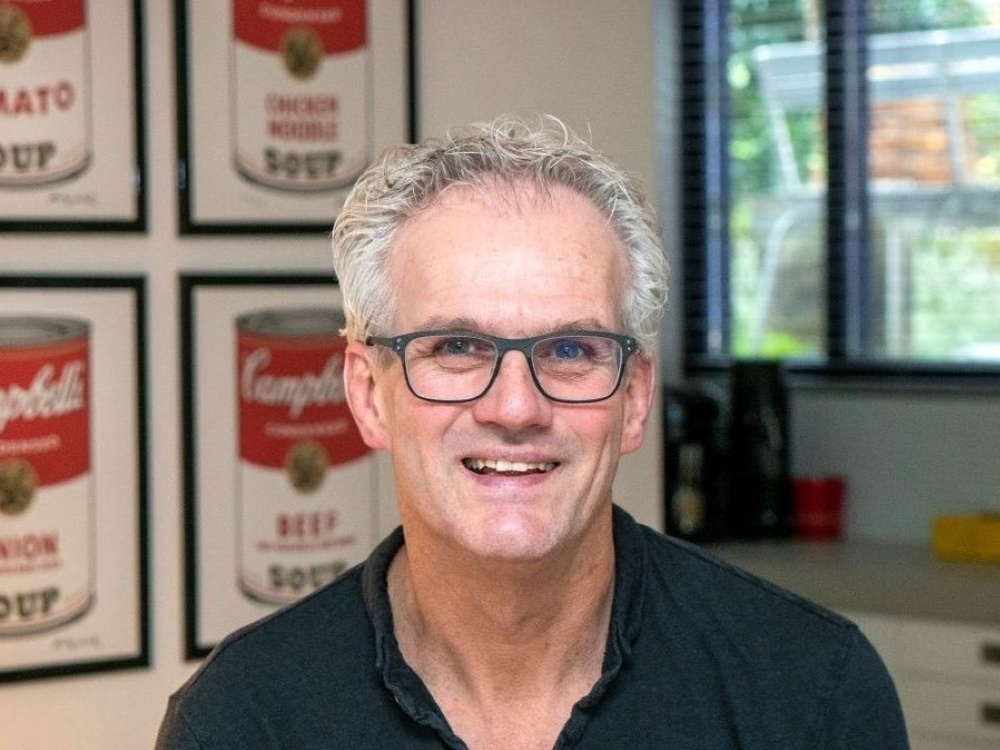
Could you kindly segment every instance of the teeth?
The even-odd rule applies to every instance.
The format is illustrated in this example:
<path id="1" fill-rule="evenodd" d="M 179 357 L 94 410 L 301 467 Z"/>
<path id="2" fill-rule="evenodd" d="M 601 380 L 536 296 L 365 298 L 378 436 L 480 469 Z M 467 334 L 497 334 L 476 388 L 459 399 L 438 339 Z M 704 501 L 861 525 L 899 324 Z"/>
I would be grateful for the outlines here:
<path id="1" fill-rule="evenodd" d="M 540 472 L 548 472 L 556 466 L 553 462 L 535 463 L 479 458 L 470 458 L 463 460 L 467 467 L 478 472 L 517 473 Z"/>

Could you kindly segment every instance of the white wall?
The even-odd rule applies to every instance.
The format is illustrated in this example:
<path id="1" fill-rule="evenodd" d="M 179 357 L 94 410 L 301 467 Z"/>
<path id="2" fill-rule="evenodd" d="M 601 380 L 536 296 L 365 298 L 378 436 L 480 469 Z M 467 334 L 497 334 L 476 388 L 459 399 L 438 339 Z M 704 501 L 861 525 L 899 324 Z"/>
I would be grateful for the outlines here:
<path id="1" fill-rule="evenodd" d="M 793 470 L 805 473 L 841 472 L 847 479 L 846 533 L 852 537 L 928 545 L 933 517 L 943 513 L 965 513 L 987 510 L 1000 513 L 1000 399 L 995 392 L 950 393 L 919 391 L 835 389 L 819 390 L 798 390 L 793 394 L 791 416 Z"/>
<path id="2" fill-rule="evenodd" d="M 196 667 L 182 659 L 182 597 L 179 342 L 176 276 L 178 271 L 325 271 L 330 268 L 326 237 L 178 237 L 174 189 L 174 75 L 172 2 L 145 2 L 149 232 L 145 235 L 0 235 L 0 252 L 5 272 L 113 272 L 145 274 L 149 281 L 148 308 L 151 557 L 153 664 L 152 669 L 0 685 L 0 746 L 13 749 L 88 748 L 107 750 L 150 747 L 168 696 Z M 420 16 L 422 134 L 441 133 L 449 124 L 511 112 L 529 115 L 542 111 L 555 113 L 576 129 L 590 130 L 596 143 L 652 184 L 654 175 L 653 100 L 653 0 L 631 0 L 627 3 L 511 0 L 424 0 Z M 658 430 L 624 469 L 618 495 L 643 521 L 659 522 Z"/>

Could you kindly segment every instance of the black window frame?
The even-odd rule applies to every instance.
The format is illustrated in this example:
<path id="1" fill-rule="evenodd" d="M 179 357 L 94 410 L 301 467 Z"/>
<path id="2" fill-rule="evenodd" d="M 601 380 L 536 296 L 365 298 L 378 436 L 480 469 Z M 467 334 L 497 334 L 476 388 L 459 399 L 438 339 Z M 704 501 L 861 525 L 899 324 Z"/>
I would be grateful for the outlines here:
<path id="1" fill-rule="evenodd" d="M 899 360 L 874 357 L 871 353 L 871 319 L 866 304 L 870 264 L 869 239 L 867 50 L 867 0 L 841 0 L 824 3 L 828 183 L 825 210 L 826 287 L 827 291 L 826 356 L 817 361 L 785 360 L 786 369 L 803 381 L 844 382 L 909 387 L 987 386 L 991 390 L 1000 387 L 1000 363 Z M 729 0 L 679 0 L 677 8 L 679 39 L 679 107 L 681 244 L 683 289 L 683 372 L 690 377 L 727 371 L 735 359 L 730 353 L 730 290 L 729 173 L 728 156 L 730 108 L 726 73 L 729 59 Z"/>

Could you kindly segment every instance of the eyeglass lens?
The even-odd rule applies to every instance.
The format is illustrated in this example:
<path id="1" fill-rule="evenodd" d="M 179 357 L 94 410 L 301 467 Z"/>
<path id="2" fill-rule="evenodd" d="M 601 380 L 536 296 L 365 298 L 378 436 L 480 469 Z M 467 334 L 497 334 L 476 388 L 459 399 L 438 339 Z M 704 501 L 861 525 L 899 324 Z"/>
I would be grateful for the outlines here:
<path id="1" fill-rule="evenodd" d="M 420 336 L 409 341 L 406 347 L 404 360 L 410 386 L 416 395 L 427 399 L 450 401 L 470 400 L 481 396 L 491 384 L 498 364 L 499 350 L 495 341 L 474 336 L 449 334 Z M 608 397 L 618 384 L 623 358 L 622 346 L 616 339 L 602 336 L 572 334 L 541 339 L 531 346 L 529 360 L 537 384 L 548 398 L 566 401 L 592 401 Z"/>

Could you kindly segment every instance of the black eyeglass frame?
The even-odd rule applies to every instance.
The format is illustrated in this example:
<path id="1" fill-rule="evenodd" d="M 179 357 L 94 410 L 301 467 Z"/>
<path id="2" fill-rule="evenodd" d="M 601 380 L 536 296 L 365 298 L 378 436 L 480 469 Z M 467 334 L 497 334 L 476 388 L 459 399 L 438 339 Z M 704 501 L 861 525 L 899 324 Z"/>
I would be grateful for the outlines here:
<path id="1" fill-rule="evenodd" d="M 572 404 L 597 403 L 611 398 L 619 389 L 629 360 L 640 348 L 636 338 L 614 332 L 577 329 L 554 332 L 526 338 L 505 338 L 477 332 L 448 329 L 431 329 L 385 337 L 369 335 L 364 342 L 367 346 L 382 346 L 390 349 L 398 356 L 402 364 L 405 380 L 410 391 L 416 398 L 433 403 L 469 403 L 482 397 L 490 390 L 498 375 L 504 356 L 511 351 L 519 351 L 525 356 L 534 384 L 541 394 L 553 402 Z M 432 398 L 417 393 L 411 382 L 406 362 L 405 349 L 412 340 L 428 336 L 449 336 L 475 338 L 491 342 L 496 348 L 493 370 L 488 381 L 481 391 L 473 397 L 458 399 Z M 531 355 L 533 347 L 540 342 L 570 336 L 587 336 L 613 340 L 619 344 L 622 354 L 616 381 L 608 393 L 603 397 L 581 400 L 552 397 L 539 381 Z"/>

